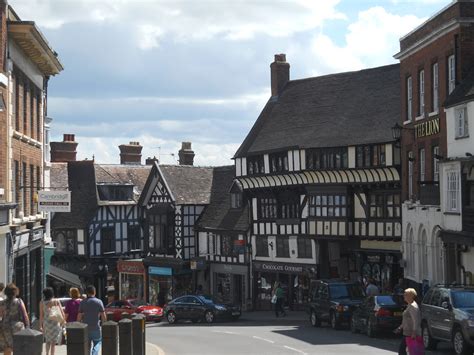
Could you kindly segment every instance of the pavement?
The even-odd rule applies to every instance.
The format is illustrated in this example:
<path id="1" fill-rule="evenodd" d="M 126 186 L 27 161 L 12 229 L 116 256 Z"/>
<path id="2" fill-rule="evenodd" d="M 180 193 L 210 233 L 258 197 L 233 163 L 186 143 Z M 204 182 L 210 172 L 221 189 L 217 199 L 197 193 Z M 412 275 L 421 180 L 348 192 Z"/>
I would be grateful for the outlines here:
<path id="1" fill-rule="evenodd" d="M 164 355 L 164 352 L 157 346 L 148 342 L 146 344 L 146 355 Z M 66 345 L 62 345 L 56 347 L 55 355 L 67 355 L 67 350 Z M 43 354 L 46 354 L 45 350 L 44 350 Z M 106 355 L 108 354 L 103 354 Z"/>

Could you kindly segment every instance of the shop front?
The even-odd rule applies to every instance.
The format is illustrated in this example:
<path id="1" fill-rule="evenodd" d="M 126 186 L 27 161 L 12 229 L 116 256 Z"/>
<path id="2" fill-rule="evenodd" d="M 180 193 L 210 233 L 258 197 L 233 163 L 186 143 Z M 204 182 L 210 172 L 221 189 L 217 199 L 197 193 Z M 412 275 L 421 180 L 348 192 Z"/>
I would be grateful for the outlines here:
<path id="1" fill-rule="evenodd" d="M 366 248 L 357 250 L 356 254 L 359 271 L 362 280 L 365 284 L 372 277 L 381 291 L 389 293 L 392 292 L 393 288 L 403 276 L 403 270 L 400 265 L 402 256 L 399 247 L 397 251 L 398 243 L 394 242 L 389 246 L 391 250 L 375 249 Z M 361 246 L 371 246 L 371 241 L 362 241 Z M 378 242 L 381 243 L 388 243 L 386 242 Z"/>
<path id="2" fill-rule="evenodd" d="M 310 281 L 316 278 L 316 265 L 306 264 L 293 264 L 255 261 L 252 265 L 254 276 L 254 306 L 256 310 L 271 310 L 272 306 L 271 301 L 273 288 L 278 281 L 284 291 L 285 297 L 284 306 L 288 307 L 293 310 L 303 310 L 308 300 L 309 295 Z"/>
<path id="3" fill-rule="evenodd" d="M 226 303 L 230 303 L 246 307 L 246 301 L 249 297 L 248 282 L 248 266 L 229 264 L 213 263 L 210 265 L 211 275 L 211 286 L 212 294 L 219 302 Z"/>
<path id="4" fill-rule="evenodd" d="M 146 289 L 146 271 L 142 260 L 119 260 L 117 263 L 117 270 L 119 274 L 119 300 L 126 300 L 133 299 L 140 300 L 146 300 L 147 296 Z"/>

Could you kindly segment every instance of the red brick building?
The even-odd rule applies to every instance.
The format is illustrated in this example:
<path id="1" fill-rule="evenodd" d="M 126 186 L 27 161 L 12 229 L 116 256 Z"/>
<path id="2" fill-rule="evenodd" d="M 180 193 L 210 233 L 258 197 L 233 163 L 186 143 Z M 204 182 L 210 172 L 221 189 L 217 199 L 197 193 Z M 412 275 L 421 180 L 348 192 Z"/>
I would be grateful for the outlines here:
<path id="1" fill-rule="evenodd" d="M 37 309 L 43 284 L 43 249 L 45 233 L 46 215 L 37 211 L 37 192 L 49 183 L 44 180 L 45 172 L 48 168 L 44 161 L 45 139 L 44 129 L 46 116 L 47 87 L 49 78 L 59 73 L 63 68 L 57 57 L 57 53 L 52 49 L 34 22 L 21 20 L 12 8 L 4 1 L 0 1 L 0 175 L 0 254 L 7 255 L 0 267 L 0 282 L 15 282 L 20 288 L 21 295 L 30 311 L 38 316 Z"/>
<path id="2" fill-rule="evenodd" d="M 446 157 L 447 153 L 445 101 L 448 96 L 474 65 L 474 1 L 454 1 L 407 35 L 400 39 L 400 52 L 394 56 L 400 60 L 401 103 L 401 120 L 402 196 L 405 201 L 403 208 L 403 237 L 405 266 L 405 277 L 417 283 L 427 283 L 446 281 L 441 260 L 446 261 L 446 256 L 439 236 L 440 232 L 441 216 L 439 205 L 439 161 Z"/>

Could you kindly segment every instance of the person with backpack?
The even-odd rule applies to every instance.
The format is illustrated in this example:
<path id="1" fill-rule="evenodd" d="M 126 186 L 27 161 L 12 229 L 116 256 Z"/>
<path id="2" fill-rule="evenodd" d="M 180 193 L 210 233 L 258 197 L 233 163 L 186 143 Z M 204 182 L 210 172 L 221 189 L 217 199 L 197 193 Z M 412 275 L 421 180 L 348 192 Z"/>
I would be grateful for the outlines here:
<path id="1" fill-rule="evenodd" d="M 19 291 L 15 284 L 11 283 L 5 287 L 4 291 L 6 299 L 0 302 L 0 309 L 1 327 L 3 332 L 4 348 L 4 355 L 11 355 L 13 350 L 13 335 L 29 326 L 30 324 L 24 303 L 20 298 L 17 298 Z"/>
<path id="2" fill-rule="evenodd" d="M 48 287 L 43 290 L 43 299 L 40 304 L 40 330 L 44 333 L 44 337 L 46 345 L 46 355 L 54 355 L 55 351 L 55 347 L 62 334 L 62 326 L 65 322 L 65 315 L 60 302 L 54 298 L 54 290 L 50 287 Z"/>

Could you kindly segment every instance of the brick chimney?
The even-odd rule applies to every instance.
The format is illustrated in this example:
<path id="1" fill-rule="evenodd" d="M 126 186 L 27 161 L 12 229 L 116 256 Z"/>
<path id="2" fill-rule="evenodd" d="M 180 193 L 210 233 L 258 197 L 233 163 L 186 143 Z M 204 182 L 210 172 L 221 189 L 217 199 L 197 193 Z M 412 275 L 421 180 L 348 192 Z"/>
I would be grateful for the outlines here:
<path id="1" fill-rule="evenodd" d="M 50 142 L 51 156 L 51 162 L 65 162 L 76 161 L 77 149 L 78 144 L 75 140 L 75 134 L 63 134 L 63 142 Z"/>
<path id="2" fill-rule="evenodd" d="M 275 58 L 274 62 L 270 64 L 271 72 L 271 91 L 272 97 L 280 95 L 285 85 L 290 79 L 290 64 L 286 62 L 286 54 L 275 54 L 274 58 Z"/>
<path id="3" fill-rule="evenodd" d="M 157 159 L 155 155 L 152 159 L 151 157 L 146 158 L 146 160 L 145 164 L 148 165 L 152 165 L 156 162 L 159 163 L 158 158 Z"/>
<path id="4" fill-rule="evenodd" d="M 139 142 L 131 142 L 128 144 L 123 144 L 119 146 L 120 152 L 120 164 L 131 164 L 140 165 L 141 163 L 141 152 L 143 147 L 141 146 Z"/>
<path id="5" fill-rule="evenodd" d="M 180 150 L 179 151 L 179 164 L 182 165 L 188 165 L 192 166 L 193 164 L 194 156 L 195 156 L 194 152 L 191 148 L 191 142 L 182 142 L 182 146 Z"/>

